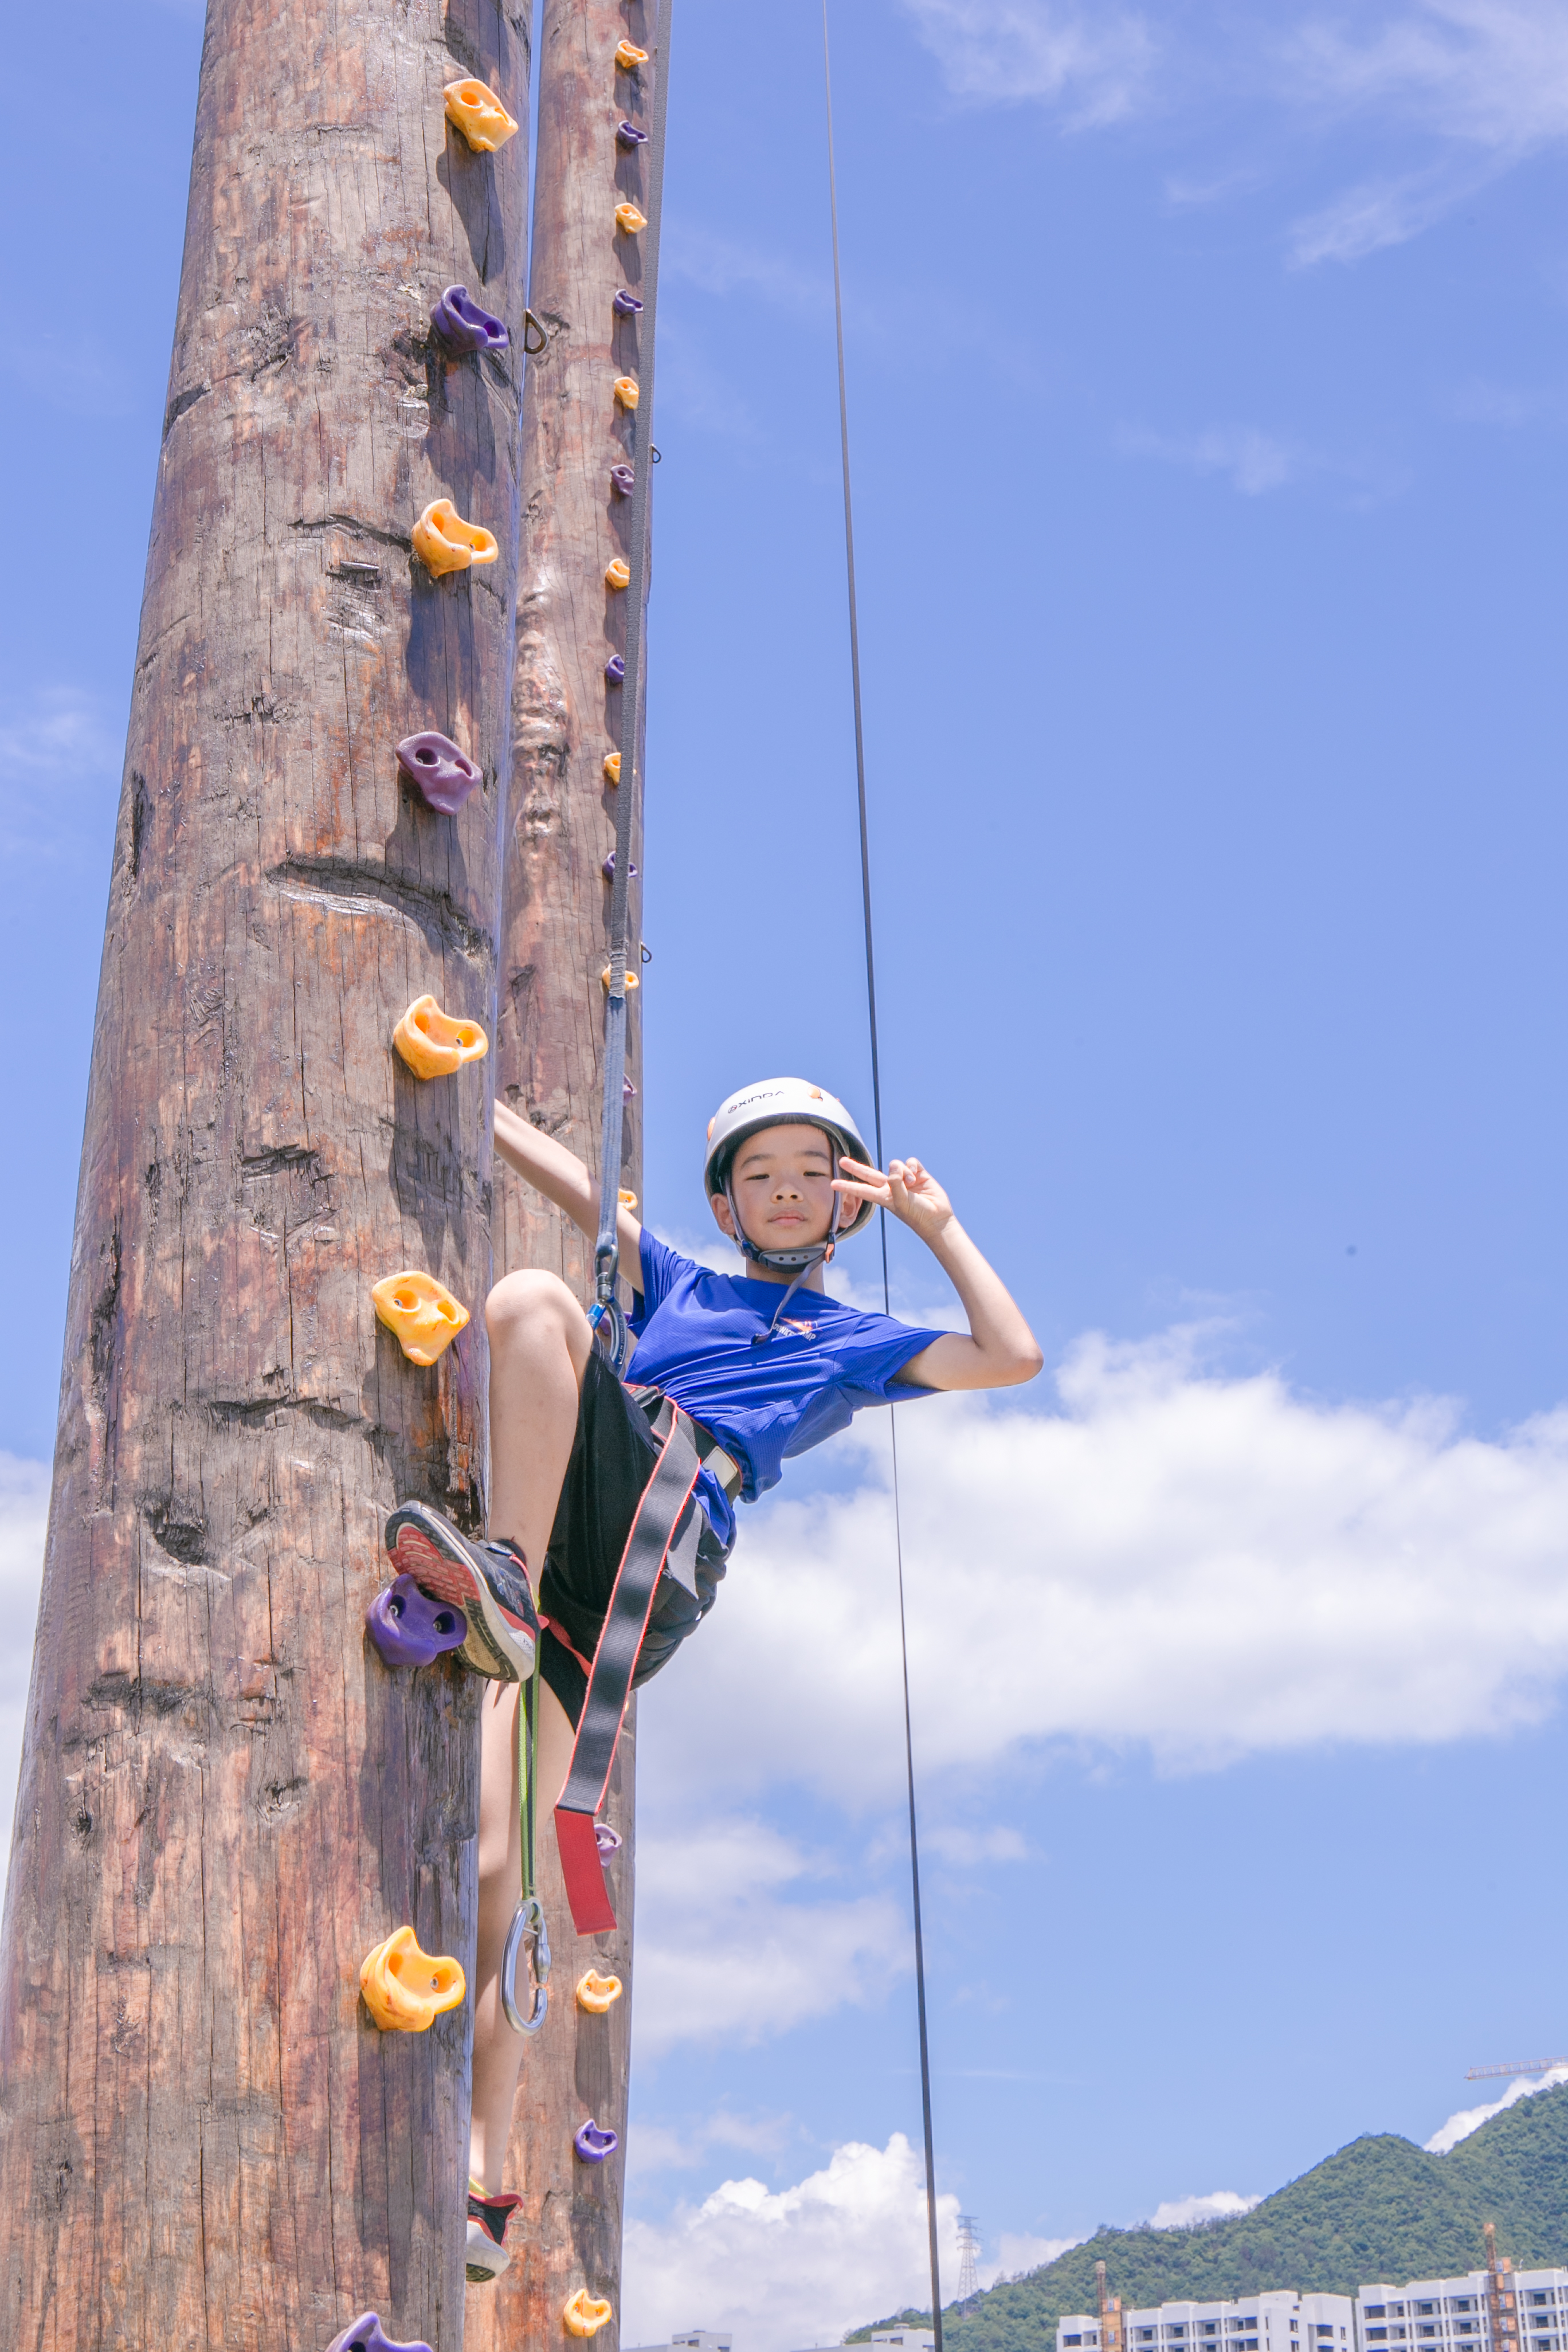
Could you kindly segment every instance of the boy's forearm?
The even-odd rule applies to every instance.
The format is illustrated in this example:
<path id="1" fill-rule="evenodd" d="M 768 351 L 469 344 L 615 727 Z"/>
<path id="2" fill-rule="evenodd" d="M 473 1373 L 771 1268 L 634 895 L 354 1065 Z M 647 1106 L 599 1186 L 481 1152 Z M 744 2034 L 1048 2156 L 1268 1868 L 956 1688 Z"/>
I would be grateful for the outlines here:
<path id="1" fill-rule="evenodd" d="M 495 1144 L 501 1156 L 515 1172 L 564 1212 L 589 1238 L 595 1234 L 598 1218 L 598 1190 L 584 1162 L 567 1149 L 498 1100 L 495 1106 Z"/>
<path id="2" fill-rule="evenodd" d="M 952 1282 L 969 1321 L 969 1339 L 989 1370 L 1007 1382 L 1033 1377 L 1043 1362 L 1043 1355 L 1026 1319 L 1003 1281 L 954 1216 L 929 1244 Z"/>
<path id="3" fill-rule="evenodd" d="M 579 1157 L 497 1100 L 495 1107 L 494 1135 L 497 1150 L 513 1171 L 563 1211 L 589 1241 L 596 1240 L 600 1205 L 599 1185 Z M 635 1291 L 641 1286 L 640 1223 L 623 1204 L 617 1213 L 617 1235 L 621 1270 Z"/>

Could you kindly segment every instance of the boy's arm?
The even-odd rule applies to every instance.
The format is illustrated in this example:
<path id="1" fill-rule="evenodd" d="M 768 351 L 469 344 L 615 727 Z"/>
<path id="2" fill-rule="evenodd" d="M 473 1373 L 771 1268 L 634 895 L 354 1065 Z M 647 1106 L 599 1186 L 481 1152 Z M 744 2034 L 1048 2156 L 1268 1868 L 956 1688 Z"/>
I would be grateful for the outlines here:
<path id="1" fill-rule="evenodd" d="M 890 1161 L 887 1175 L 865 1164 L 845 1159 L 838 1163 L 843 1175 L 834 1187 L 848 1201 L 874 1201 L 920 1234 L 948 1275 L 968 1316 L 969 1333 L 943 1335 L 910 1360 L 897 1374 L 900 1381 L 938 1390 L 980 1390 L 1016 1384 L 1037 1376 L 1044 1362 L 1042 1350 L 1005 1285 L 959 1223 L 945 1192 L 916 1160 Z"/>
<path id="2" fill-rule="evenodd" d="M 578 1157 L 497 1099 L 494 1108 L 494 1141 L 500 1155 L 519 1176 L 563 1211 L 592 1243 L 597 1237 L 600 1186 Z M 624 1204 L 616 1217 L 620 1271 L 636 1293 L 642 1290 L 641 1223 Z"/>

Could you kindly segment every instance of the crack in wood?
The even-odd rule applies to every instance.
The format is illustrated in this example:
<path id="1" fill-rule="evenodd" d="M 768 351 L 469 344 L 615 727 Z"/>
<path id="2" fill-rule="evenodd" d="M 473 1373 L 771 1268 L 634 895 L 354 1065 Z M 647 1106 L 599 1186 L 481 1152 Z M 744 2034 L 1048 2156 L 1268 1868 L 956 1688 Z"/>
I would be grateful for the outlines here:
<path id="1" fill-rule="evenodd" d="M 453 950 L 472 961 L 492 961 L 496 946 L 492 932 L 473 920 L 448 894 L 409 883 L 368 862 L 301 856 L 291 857 L 268 869 L 268 877 L 285 896 L 350 914 L 394 914 L 415 925 L 433 948 Z"/>

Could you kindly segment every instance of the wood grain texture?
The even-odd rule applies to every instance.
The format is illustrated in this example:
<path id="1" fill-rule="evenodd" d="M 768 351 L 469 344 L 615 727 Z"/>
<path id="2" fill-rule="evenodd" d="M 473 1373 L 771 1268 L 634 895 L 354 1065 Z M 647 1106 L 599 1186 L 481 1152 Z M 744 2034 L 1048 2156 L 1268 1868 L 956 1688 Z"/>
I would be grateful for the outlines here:
<path id="1" fill-rule="evenodd" d="M 522 427 L 523 544 L 519 586 L 510 814 L 504 872 L 498 1087 L 511 1104 L 597 1169 L 605 997 L 598 975 L 608 959 L 609 888 L 600 869 L 615 838 L 615 791 L 605 784 L 603 757 L 620 741 L 620 689 L 605 685 L 605 662 L 625 647 L 626 596 L 605 589 L 605 564 L 629 553 L 630 502 L 611 490 L 609 467 L 631 457 L 630 424 L 613 398 L 615 377 L 638 373 L 638 322 L 616 318 L 613 293 L 641 286 L 639 241 L 616 233 L 614 208 L 628 197 L 647 212 L 644 151 L 619 148 L 614 128 L 622 116 L 651 125 L 652 68 L 617 75 L 612 55 L 622 36 L 652 50 L 652 9 L 612 0 L 545 0 L 540 37 L 538 148 L 529 301 L 549 334 L 547 353 L 529 366 Z M 541 1880 L 555 1954 L 552 2013 L 524 2059 L 507 2178 L 526 2200 L 512 2227 L 513 2263 L 499 2283 L 468 2290 L 468 2352 L 564 2346 L 560 2308 L 578 2285 L 612 2301 L 616 2322 L 593 2340 L 605 2352 L 618 2345 L 623 2168 L 631 2018 L 635 1801 L 635 1707 L 623 1738 L 605 1813 L 626 1840 L 609 1876 L 618 1930 L 592 1939 L 574 1936 L 551 1830 L 541 1837 Z M 554 1270 L 586 1301 L 593 1291 L 591 1244 L 536 1195 L 503 1176 L 497 1202 L 498 1263 Z M 604 2018 L 577 2011 L 571 1988 L 589 1965 L 621 1975 L 627 1992 Z M 574 2158 L 573 2134 L 589 2114 L 622 2135 L 623 2152 L 599 2166 Z M 622 1181 L 641 1193 L 641 1094 L 627 1102 Z M 641 991 L 628 1006 L 627 1073 L 641 1084 Z M 628 937 L 639 940 L 641 887 L 632 884 Z M 634 862 L 642 865 L 640 806 L 634 814 Z"/>
<path id="2" fill-rule="evenodd" d="M 400 1922 L 472 1967 L 478 1685 L 453 1666 L 392 1676 L 366 1644 L 363 1608 L 384 1580 L 383 1515 L 410 1493 L 483 1521 L 487 1397 L 480 1308 L 491 1271 L 489 1064 L 422 1087 L 390 1054 L 391 1026 L 420 992 L 493 1029 L 518 518 L 516 361 L 446 362 L 428 340 L 428 304 L 455 278 L 520 326 L 528 157 L 521 136 L 495 157 L 474 156 L 443 121 L 442 84 L 473 71 L 527 119 L 528 10 L 510 0 L 213 0 L 207 17 L 174 354 L 157 486 L 91 1067 L 49 1538 L 0 1962 L 0 2343 L 17 2348 L 313 2352 L 368 2305 L 395 2335 L 461 2346 L 468 2005 L 419 2036 L 377 2033 L 357 1999 L 362 1957 Z M 412 1367 L 371 1315 L 370 1284 L 405 1264 L 438 1274 L 476 1318 L 434 1371 Z M 435 816 L 397 780 L 395 742 L 431 726 L 454 736 L 486 775 L 457 819 Z M 411 523 L 441 493 L 500 540 L 497 564 L 436 583 L 410 555 Z"/>

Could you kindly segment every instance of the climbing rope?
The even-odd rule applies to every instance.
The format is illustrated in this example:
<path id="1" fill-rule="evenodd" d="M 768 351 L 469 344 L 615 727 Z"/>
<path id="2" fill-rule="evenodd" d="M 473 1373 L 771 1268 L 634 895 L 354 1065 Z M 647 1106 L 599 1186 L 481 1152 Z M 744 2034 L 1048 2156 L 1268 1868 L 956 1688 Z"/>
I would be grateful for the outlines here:
<path id="1" fill-rule="evenodd" d="M 884 1163 L 868 806 L 852 515 L 849 429 L 847 412 L 827 0 L 823 0 L 825 95 L 837 336 L 846 560 L 875 1145 L 879 1168 Z M 895 1407 L 889 1407 L 893 1506 L 900 1626 L 917 2004 L 934 2352 L 943 2352 L 932 2114 L 904 1574 Z M 890 1314 L 887 1214 L 879 1216 L 884 1311 Z"/>
<path id="2" fill-rule="evenodd" d="M 591 1317 L 597 1339 L 619 1373 L 629 1356 L 627 1326 L 615 1292 L 618 1259 L 617 1222 L 624 1116 L 627 977 L 627 911 L 634 808 L 640 782 L 644 618 L 647 575 L 656 326 L 672 0 L 663 0 L 654 32 L 655 89 L 653 126 L 648 147 L 647 213 L 642 238 L 643 304 L 638 331 L 638 397 L 630 413 L 632 431 L 631 542 L 621 709 L 620 765 L 610 913 L 610 955 L 606 996 L 600 1166 L 600 1215 L 595 1244 L 595 1302 Z"/>

